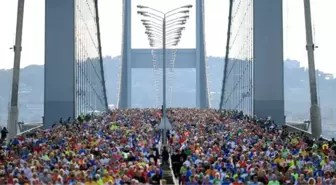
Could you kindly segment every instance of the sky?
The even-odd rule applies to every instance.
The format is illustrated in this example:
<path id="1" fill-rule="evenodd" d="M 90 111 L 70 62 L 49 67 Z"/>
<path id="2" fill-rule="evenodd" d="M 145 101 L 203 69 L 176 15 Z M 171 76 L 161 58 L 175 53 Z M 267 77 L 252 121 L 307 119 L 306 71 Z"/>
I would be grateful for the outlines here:
<path id="1" fill-rule="evenodd" d="M 336 74 L 336 66 L 335 62 L 336 48 L 336 25 L 332 19 L 336 14 L 333 7 L 336 7 L 336 0 L 311 0 L 312 13 L 314 28 L 315 42 L 319 47 L 315 53 L 316 67 L 324 72 Z M 21 68 L 33 64 L 44 64 L 44 0 L 26 0 L 24 18 Z M 300 61 L 302 66 L 307 66 L 307 54 L 305 48 L 306 43 L 305 38 L 305 32 L 303 0 L 283 0 L 284 32 L 284 58 L 287 58 Z M 228 0 L 205 0 L 206 48 L 207 56 L 225 56 L 225 51 L 228 10 Z M 120 55 L 121 49 L 121 11 L 122 0 L 99 0 L 99 5 L 102 41 L 103 55 L 116 56 Z M 17 0 L 0 0 L 0 69 L 5 69 L 12 68 L 13 64 L 13 51 L 8 49 L 14 45 L 17 6 Z M 140 22 L 140 18 L 136 13 L 136 5 L 149 5 L 154 8 L 164 11 L 183 5 L 190 4 L 195 4 L 193 0 L 133 0 L 132 19 L 132 48 L 148 48 L 148 42 L 144 33 L 144 29 Z M 181 48 L 191 48 L 195 47 L 195 10 L 191 9 L 191 17 L 187 24 L 179 46 Z"/>

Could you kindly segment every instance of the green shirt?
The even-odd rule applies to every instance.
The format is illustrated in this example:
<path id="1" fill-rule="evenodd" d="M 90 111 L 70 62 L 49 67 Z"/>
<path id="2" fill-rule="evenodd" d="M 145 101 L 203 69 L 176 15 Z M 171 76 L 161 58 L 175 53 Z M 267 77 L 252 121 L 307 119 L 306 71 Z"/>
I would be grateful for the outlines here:
<path id="1" fill-rule="evenodd" d="M 188 171 L 187 170 L 183 165 L 180 170 L 181 175 L 182 174 L 184 174 Z"/>
<path id="2" fill-rule="evenodd" d="M 272 181 L 274 180 L 270 181 L 269 180 L 268 185 L 280 185 L 279 181 Z"/>

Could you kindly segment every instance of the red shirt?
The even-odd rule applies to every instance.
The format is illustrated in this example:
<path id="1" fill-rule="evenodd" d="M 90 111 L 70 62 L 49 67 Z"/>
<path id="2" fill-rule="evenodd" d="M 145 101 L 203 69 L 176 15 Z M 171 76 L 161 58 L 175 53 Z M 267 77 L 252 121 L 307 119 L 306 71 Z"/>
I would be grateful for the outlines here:
<path id="1" fill-rule="evenodd" d="M 134 177 L 135 174 L 133 170 L 129 170 L 127 174 L 127 176 L 131 178 Z"/>
<path id="2" fill-rule="evenodd" d="M 239 182 L 233 182 L 232 185 L 243 185 L 243 183 Z"/>
<path id="3" fill-rule="evenodd" d="M 241 168 L 245 168 L 247 165 L 246 161 L 239 161 L 238 163 L 240 167 Z"/>

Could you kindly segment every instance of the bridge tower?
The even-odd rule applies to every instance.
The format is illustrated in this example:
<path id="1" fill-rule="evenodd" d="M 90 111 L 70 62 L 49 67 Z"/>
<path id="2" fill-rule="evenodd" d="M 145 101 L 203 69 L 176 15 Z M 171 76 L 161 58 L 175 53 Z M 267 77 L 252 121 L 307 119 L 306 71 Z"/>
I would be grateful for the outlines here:
<path id="1" fill-rule="evenodd" d="M 131 101 L 131 88 L 132 68 L 152 68 L 152 60 L 151 49 L 131 49 L 131 7 L 132 0 L 123 0 L 123 36 L 121 64 L 121 76 L 119 96 L 118 104 L 118 108 L 129 108 L 132 106 Z M 209 100 L 207 83 L 206 66 L 205 40 L 204 35 L 204 0 L 196 0 L 196 48 L 192 49 L 178 49 L 176 55 L 175 68 L 196 68 L 196 107 L 203 108 L 209 108 Z M 162 68 L 163 66 L 162 61 L 157 61 L 157 67 Z M 173 51 L 168 49 L 167 53 L 171 53 Z M 164 67 L 169 68 L 169 63 Z M 167 57 L 167 61 L 169 61 L 168 56 Z"/>
<path id="2" fill-rule="evenodd" d="M 284 113 L 284 73 L 283 50 L 283 23 L 282 0 L 273 1 L 265 0 L 253 0 L 253 79 L 253 106 L 254 114 L 263 118 L 270 116 L 274 120 L 276 124 L 285 124 Z"/>
<path id="3" fill-rule="evenodd" d="M 78 115 L 99 111 L 106 111 L 108 107 L 105 85 L 104 73 L 102 60 L 98 10 L 98 0 L 89 0 L 85 1 L 79 0 L 45 0 L 45 55 L 44 102 L 44 123 L 45 127 L 49 127 L 62 118 L 65 120 L 69 117 L 74 120 Z"/>

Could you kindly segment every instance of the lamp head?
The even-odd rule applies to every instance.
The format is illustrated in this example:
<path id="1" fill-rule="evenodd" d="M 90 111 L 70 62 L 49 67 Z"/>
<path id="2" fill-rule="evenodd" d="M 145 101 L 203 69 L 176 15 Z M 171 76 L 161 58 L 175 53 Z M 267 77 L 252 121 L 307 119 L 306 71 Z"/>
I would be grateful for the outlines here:
<path id="1" fill-rule="evenodd" d="M 194 6 L 192 5 L 186 5 L 181 8 L 192 8 Z"/>
<path id="2" fill-rule="evenodd" d="M 154 30 L 148 27 L 146 27 L 146 31 L 149 33 L 151 33 L 151 31 L 155 31 Z"/>
<path id="3" fill-rule="evenodd" d="M 158 44 L 158 42 L 154 40 L 149 40 L 150 43 L 154 45 L 154 44 Z"/>
<path id="4" fill-rule="evenodd" d="M 178 19 L 180 20 L 176 20 L 176 23 L 186 22 L 186 19 Z"/>
<path id="5" fill-rule="evenodd" d="M 179 11 L 179 13 L 189 13 L 189 10 L 182 10 L 184 11 Z"/>
<path id="6" fill-rule="evenodd" d="M 137 11 L 137 14 L 147 17 L 149 17 L 151 16 L 147 14 L 149 13 L 145 11 Z"/>
<path id="7" fill-rule="evenodd" d="M 176 28 L 177 32 L 181 31 L 185 29 L 185 27 L 178 27 Z M 180 23 L 181 24 L 175 24 L 178 25 L 184 25 Z"/>
<path id="8" fill-rule="evenodd" d="M 144 8 L 149 8 L 147 6 L 139 5 L 137 5 L 137 8 L 141 8 L 139 9 Z"/>

